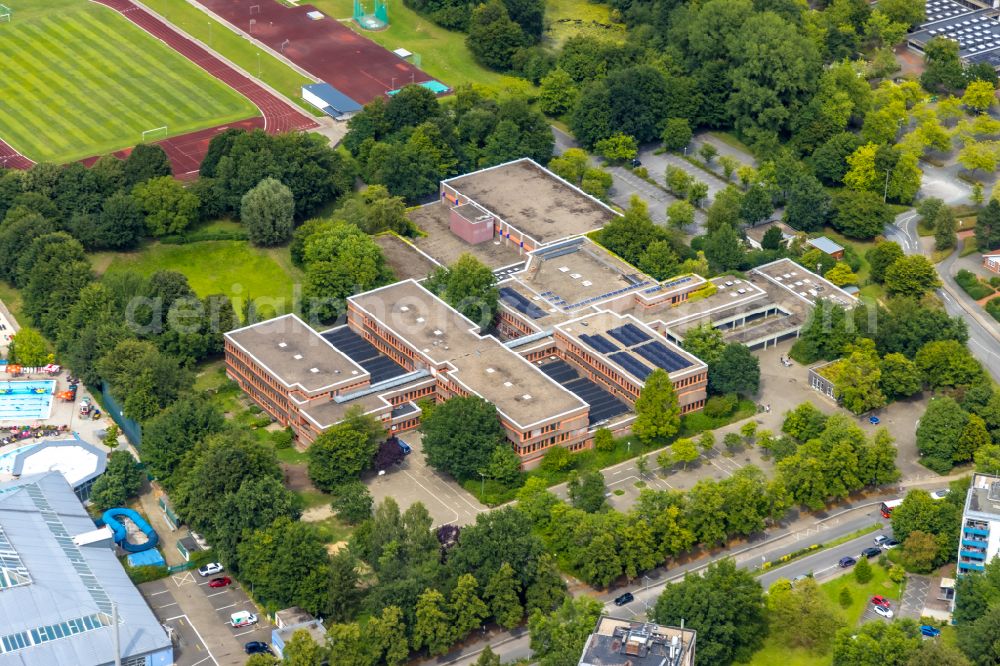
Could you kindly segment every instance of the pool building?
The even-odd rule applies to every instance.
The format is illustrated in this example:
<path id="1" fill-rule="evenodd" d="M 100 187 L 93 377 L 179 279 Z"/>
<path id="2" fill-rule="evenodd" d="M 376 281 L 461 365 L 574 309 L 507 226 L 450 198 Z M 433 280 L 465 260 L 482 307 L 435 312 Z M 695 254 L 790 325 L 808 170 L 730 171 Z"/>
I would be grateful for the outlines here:
<path id="1" fill-rule="evenodd" d="M 8 451 L 0 451 L 0 482 L 12 477 L 16 478 L 49 472 L 60 472 L 82 503 L 88 501 L 93 484 L 105 471 L 107 463 L 107 452 L 80 439 L 74 438 L 65 440 L 33 440 L 26 444 L 13 447 Z"/>
<path id="2" fill-rule="evenodd" d="M 52 665 L 103 666 L 116 663 L 116 656 L 123 666 L 168 666 L 174 663 L 172 641 L 117 559 L 107 531 L 97 531 L 93 521 L 62 475 L 51 471 L 0 483 L 0 666 Z"/>

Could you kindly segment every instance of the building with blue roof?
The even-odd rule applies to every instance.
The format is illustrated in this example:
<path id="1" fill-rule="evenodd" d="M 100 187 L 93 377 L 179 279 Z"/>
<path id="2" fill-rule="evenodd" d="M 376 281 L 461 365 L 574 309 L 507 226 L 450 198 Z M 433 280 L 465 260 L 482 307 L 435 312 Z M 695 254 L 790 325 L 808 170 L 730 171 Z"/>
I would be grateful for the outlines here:
<path id="1" fill-rule="evenodd" d="M 0 666 L 30 666 L 49 665 L 102 666 L 116 663 L 116 644 L 122 666 L 168 666 L 174 662 L 172 641 L 118 561 L 107 530 L 98 530 L 62 473 L 52 472 L 26 476 L 0 484 Z M 112 618 L 118 616 L 117 633 Z"/>
<path id="2" fill-rule="evenodd" d="M 362 110 L 363 106 L 328 83 L 323 82 L 302 86 L 302 98 L 323 112 L 338 120 L 346 120 L 358 112 Z"/>

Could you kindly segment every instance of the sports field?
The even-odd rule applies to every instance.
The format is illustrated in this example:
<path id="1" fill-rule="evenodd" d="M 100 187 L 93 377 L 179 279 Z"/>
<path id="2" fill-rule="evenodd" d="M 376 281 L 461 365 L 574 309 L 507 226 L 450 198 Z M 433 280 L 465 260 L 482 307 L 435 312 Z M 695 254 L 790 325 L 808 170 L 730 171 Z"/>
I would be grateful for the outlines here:
<path id="1" fill-rule="evenodd" d="M 143 131 L 166 126 L 170 136 L 258 115 L 258 110 L 245 98 L 105 6 L 81 0 L 3 0 L 15 11 L 11 23 L 0 23 L 0 62 L 4 63 L 0 86 L 0 138 L 34 161 L 66 162 L 131 146 L 141 141 Z M 165 138 L 164 133 L 155 133 L 149 140 Z"/>

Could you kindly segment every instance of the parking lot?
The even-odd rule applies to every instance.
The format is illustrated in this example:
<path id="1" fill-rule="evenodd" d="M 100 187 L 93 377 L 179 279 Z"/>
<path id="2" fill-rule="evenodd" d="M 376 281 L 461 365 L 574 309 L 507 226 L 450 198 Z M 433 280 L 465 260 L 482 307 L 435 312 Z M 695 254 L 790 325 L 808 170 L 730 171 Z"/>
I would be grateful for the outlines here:
<path id="1" fill-rule="evenodd" d="M 257 614 L 258 611 L 237 582 L 225 588 L 212 588 L 208 586 L 209 578 L 203 578 L 194 571 L 185 571 L 163 579 L 143 584 L 139 587 L 159 620 L 174 633 L 175 663 L 179 666 L 190 666 L 214 664 L 218 666 L 240 665 L 245 663 L 247 657 L 242 646 L 248 641 L 270 642 L 272 626 L 264 617 L 258 615 L 258 623 L 250 627 L 232 628 L 229 623 L 231 614 L 242 610 Z"/>
<path id="2" fill-rule="evenodd" d="M 389 497 L 393 498 L 403 510 L 418 501 L 424 504 L 433 518 L 435 526 L 446 524 L 465 525 L 473 523 L 479 513 L 488 510 L 453 479 L 427 466 L 422 449 L 422 435 L 416 431 L 402 433 L 401 439 L 411 446 L 412 451 L 401 464 L 387 471 L 384 475 L 375 477 L 368 481 L 368 487 L 376 504 Z"/>

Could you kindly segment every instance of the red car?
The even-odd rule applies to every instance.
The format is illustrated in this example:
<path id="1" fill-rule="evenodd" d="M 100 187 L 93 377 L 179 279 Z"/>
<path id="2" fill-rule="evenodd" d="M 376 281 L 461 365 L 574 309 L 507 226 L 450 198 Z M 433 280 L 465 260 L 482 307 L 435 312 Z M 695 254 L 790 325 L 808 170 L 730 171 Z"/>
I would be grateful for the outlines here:
<path id="1" fill-rule="evenodd" d="M 230 577 L 220 577 L 209 580 L 208 586 L 214 588 L 220 588 L 228 586 L 232 584 L 232 581 Z"/>
<path id="2" fill-rule="evenodd" d="M 886 609 L 890 608 L 891 604 L 889 600 L 880 595 L 872 596 L 871 602 L 873 605 L 881 607 Z"/>

